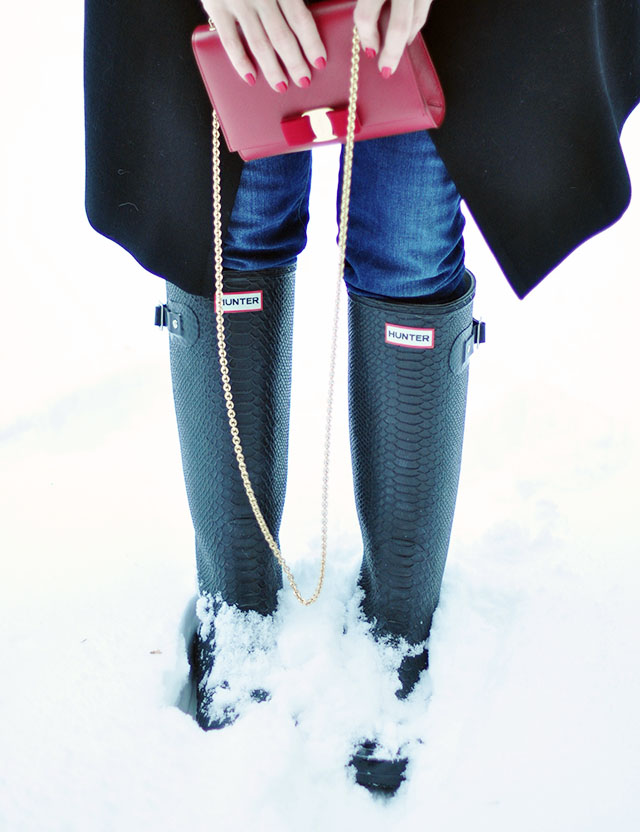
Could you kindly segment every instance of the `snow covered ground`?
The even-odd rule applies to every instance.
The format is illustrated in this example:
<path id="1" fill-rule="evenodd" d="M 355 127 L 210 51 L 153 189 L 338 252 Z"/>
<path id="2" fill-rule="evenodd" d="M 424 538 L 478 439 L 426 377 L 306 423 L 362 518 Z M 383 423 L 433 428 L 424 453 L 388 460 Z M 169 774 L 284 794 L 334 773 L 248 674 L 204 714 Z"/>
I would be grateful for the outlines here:
<path id="1" fill-rule="evenodd" d="M 169 375 L 167 335 L 152 326 L 153 306 L 164 297 L 161 281 L 145 274 L 126 253 L 91 231 L 84 217 L 80 2 L 66 16 L 51 4 L 35 9 L 27 53 L 23 49 L 24 11 L 5 10 L 0 59 L 3 68 L 5 110 L 11 114 L 2 134 L 2 406 L 0 413 L 1 578 L 0 705 L 0 828 L 9 832 L 254 829 L 407 829 L 588 832 L 636 830 L 640 823 L 640 661 L 638 647 L 640 573 L 637 324 L 640 288 L 637 246 L 640 212 L 638 197 L 620 223 L 581 248 L 523 303 L 513 295 L 471 222 L 467 230 L 468 263 L 479 279 L 476 312 L 487 320 L 489 341 L 473 359 L 461 488 L 445 584 L 431 639 L 431 672 L 410 702 L 401 705 L 392 697 L 393 681 L 355 619 L 353 597 L 360 547 L 351 492 L 345 410 L 344 337 L 337 405 L 329 568 L 326 589 L 317 605 L 305 610 L 284 590 L 273 628 L 277 646 L 261 670 L 274 695 L 270 702 L 252 705 L 240 721 L 220 733 L 206 734 L 177 706 L 188 671 L 180 622 L 194 595 L 192 533 L 183 486 Z M 318 153 L 309 247 L 300 264 L 297 306 L 291 479 L 283 533 L 284 548 L 308 593 L 316 582 L 322 418 L 327 345 L 335 259 L 333 215 L 335 152 Z M 390 739 L 418 736 L 408 780 L 392 801 L 376 799 L 355 784 L 343 766 L 352 740 L 376 726 Z M 640 188 L 640 112 L 633 114 L 622 137 L 633 182 Z"/>

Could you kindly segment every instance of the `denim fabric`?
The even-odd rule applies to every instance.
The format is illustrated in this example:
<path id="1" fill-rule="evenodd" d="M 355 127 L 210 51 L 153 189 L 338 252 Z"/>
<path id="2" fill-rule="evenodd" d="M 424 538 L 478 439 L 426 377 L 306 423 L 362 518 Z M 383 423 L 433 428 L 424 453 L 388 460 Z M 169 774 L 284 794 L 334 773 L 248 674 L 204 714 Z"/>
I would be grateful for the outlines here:
<path id="1" fill-rule="evenodd" d="M 456 295 L 463 282 L 464 265 L 463 220 L 458 193 L 426 130 L 413 133 L 360 142 L 355 145 L 345 272 L 345 280 L 350 291 L 374 297 L 443 299 Z M 224 242 L 224 267 L 236 270 L 258 270 L 291 264 L 305 247 L 311 170 L 311 153 L 307 151 L 245 162 L 236 199 Z M 344 153 L 341 157 L 341 179 Z"/>

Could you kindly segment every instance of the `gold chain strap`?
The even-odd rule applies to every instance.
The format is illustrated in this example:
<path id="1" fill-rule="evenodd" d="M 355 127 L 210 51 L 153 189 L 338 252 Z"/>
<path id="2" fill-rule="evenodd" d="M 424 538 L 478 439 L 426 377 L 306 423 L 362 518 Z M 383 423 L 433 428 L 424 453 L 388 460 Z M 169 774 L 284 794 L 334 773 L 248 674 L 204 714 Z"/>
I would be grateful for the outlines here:
<path id="1" fill-rule="evenodd" d="M 235 411 L 229 372 L 224 329 L 221 213 L 220 149 L 219 124 L 215 108 L 212 114 L 213 223 L 215 250 L 215 278 L 216 322 L 219 358 L 223 388 L 231 436 L 239 470 L 247 497 L 257 522 L 266 541 L 286 576 L 297 600 L 307 607 L 318 599 L 323 585 L 326 564 L 328 529 L 328 487 L 332 415 L 340 302 L 345 260 L 352 167 L 358 80 L 360 42 L 355 26 L 353 34 L 347 129 L 344 160 L 339 236 L 339 261 L 330 362 L 321 508 L 321 562 L 319 579 L 313 595 L 307 600 L 302 596 L 293 575 L 268 527 L 257 501 L 248 473 L 241 443 Z"/>

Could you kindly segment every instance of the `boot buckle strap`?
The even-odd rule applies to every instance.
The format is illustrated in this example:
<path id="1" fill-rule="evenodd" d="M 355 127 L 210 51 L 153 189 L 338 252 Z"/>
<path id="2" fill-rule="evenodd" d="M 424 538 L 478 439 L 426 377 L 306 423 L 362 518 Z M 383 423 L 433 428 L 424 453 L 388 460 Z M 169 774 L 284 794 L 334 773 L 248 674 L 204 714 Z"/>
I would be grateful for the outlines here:
<path id="1" fill-rule="evenodd" d="M 194 312 L 186 306 L 179 304 L 174 304 L 170 306 L 167 304 L 160 304 L 155 307 L 155 325 L 162 329 L 167 328 L 170 334 L 180 338 L 189 345 L 194 344 L 198 338 L 199 332 L 198 320 Z"/>
<path id="2" fill-rule="evenodd" d="M 167 308 L 166 304 L 160 304 L 155 307 L 155 325 L 163 329 L 168 324 L 167 317 Z"/>
<path id="3" fill-rule="evenodd" d="M 486 337 L 486 327 L 484 322 L 474 318 L 471 323 L 456 339 L 453 344 L 450 356 L 450 368 L 456 374 L 463 372 L 467 367 L 471 357 L 480 344 L 485 343 Z"/>
<path id="4" fill-rule="evenodd" d="M 485 322 L 481 319 L 477 319 L 473 318 L 473 326 L 474 344 L 478 345 L 486 342 L 486 326 Z"/>
<path id="5" fill-rule="evenodd" d="M 486 326 L 484 321 L 473 318 L 472 321 L 472 330 L 470 336 L 465 340 L 464 356 L 465 367 L 474 351 L 478 346 L 486 341 Z"/>
<path id="6" fill-rule="evenodd" d="M 161 329 L 168 328 L 171 333 L 183 336 L 183 324 L 181 315 L 172 311 L 166 303 L 155 307 L 155 325 Z"/>
<path id="7" fill-rule="evenodd" d="M 472 330 L 471 334 L 465 343 L 465 347 L 464 354 L 467 363 L 476 348 L 478 346 L 486 341 L 486 326 L 483 320 L 478 320 L 474 318 L 472 322 Z"/>

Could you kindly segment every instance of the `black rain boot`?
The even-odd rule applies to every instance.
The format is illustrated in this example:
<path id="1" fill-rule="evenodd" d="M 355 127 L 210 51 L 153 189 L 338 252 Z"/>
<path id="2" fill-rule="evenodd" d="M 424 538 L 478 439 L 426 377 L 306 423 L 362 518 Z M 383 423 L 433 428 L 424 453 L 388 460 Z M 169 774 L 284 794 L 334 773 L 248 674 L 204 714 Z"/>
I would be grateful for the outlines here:
<path id="1" fill-rule="evenodd" d="M 239 609 L 269 615 L 275 610 L 277 593 L 282 585 L 281 569 L 265 541 L 255 519 L 243 487 L 231 441 L 218 360 L 214 300 L 186 293 L 167 281 L 167 305 L 156 309 L 156 324 L 168 326 L 170 334 L 170 360 L 174 398 L 186 488 L 194 529 L 199 590 L 209 618 L 220 600 Z M 277 537 L 284 506 L 287 470 L 295 266 L 254 272 L 224 272 L 225 328 L 231 383 L 240 436 L 251 481 L 260 507 L 271 532 Z M 196 720 L 203 729 L 220 728 L 236 719 L 232 709 L 213 718 L 209 713 L 213 693 L 206 688 L 216 646 L 210 620 L 202 623 L 189 650 L 197 704 Z"/>
<path id="2" fill-rule="evenodd" d="M 441 303 L 386 301 L 351 294 L 349 301 L 349 377 L 350 433 L 356 503 L 365 550 L 359 580 L 364 593 L 363 610 L 376 636 L 398 641 L 405 640 L 413 649 L 407 650 L 398 670 L 400 686 L 396 694 L 401 699 L 409 695 L 429 661 L 425 644 L 439 597 L 451 531 L 459 479 L 465 415 L 469 359 L 477 343 L 484 341 L 484 326 L 471 318 L 475 287 L 474 277 L 466 272 L 464 294 L 456 300 Z M 367 739 L 352 757 L 358 783 L 372 789 L 396 790 L 404 778 L 407 759 L 399 756 L 391 760 L 376 754 L 376 740 Z"/>

